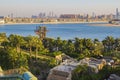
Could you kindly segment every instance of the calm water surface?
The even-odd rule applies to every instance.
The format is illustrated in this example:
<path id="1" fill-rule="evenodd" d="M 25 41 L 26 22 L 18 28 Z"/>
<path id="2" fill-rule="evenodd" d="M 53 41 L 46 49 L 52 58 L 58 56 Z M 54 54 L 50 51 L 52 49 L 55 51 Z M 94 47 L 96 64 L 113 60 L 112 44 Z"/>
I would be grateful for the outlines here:
<path id="1" fill-rule="evenodd" d="M 107 36 L 112 36 L 116 38 L 120 38 L 120 27 L 114 27 L 110 26 L 112 27 L 104 26 L 96 26 L 90 25 L 86 23 L 87 24 L 24 24 L 8 25 L 0 25 L 0 32 L 7 32 L 5 33 L 9 36 L 11 34 L 18 34 L 23 36 L 34 35 L 35 35 L 34 31 L 36 28 L 36 26 L 46 26 L 48 30 L 47 34 L 47 38 L 48 37 L 54 38 L 61 37 L 61 39 L 74 39 L 75 37 L 82 38 L 93 38 L 91 39 L 99 38 L 97 39 L 102 40 Z"/>

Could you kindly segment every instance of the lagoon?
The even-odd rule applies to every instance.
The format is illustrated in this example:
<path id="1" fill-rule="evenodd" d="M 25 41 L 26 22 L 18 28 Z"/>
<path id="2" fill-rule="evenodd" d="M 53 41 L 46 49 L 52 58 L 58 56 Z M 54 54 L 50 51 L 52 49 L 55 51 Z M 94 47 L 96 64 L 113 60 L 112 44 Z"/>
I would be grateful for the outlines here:
<path id="1" fill-rule="evenodd" d="M 108 36 L 113 36 L 115 38 L 120 38 L 120 26 L 106 26 L 94 25 L 95 23 L 69 23 L 67 24 L 17 24 L 0 25 L 0 32 L 5 32 L 7 35 L 8 36 L 11 34 L 16 34 L 24 36 L 33 35 L 33 36 L 37 34 L 34 33 L 34 29 L 35 30 L 37 26 L 46 26 L 48 31 L 47 33 L 47 37 L 55 38 L 60 37 L 62 38 L 60 39 L 66 39 L 64 40 L 73 39 L 76 37 L 81 38 L 89 38 L 94 39 L 96 38 L 100 40 L 106 39 L 104 38 Z M 104 24 L 102 23 L 96 23 L 98 24 Z"/>

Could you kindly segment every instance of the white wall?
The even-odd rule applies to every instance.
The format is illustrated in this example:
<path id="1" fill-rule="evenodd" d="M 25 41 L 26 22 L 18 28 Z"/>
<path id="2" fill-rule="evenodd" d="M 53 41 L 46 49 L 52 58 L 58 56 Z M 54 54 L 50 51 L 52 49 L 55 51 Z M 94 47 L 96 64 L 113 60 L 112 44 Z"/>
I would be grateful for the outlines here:
<path id="1" fill-rule="evenodd" d="M 6 22 L 2 19 L 0 19 L 0 24 L 4 24 Z"/>

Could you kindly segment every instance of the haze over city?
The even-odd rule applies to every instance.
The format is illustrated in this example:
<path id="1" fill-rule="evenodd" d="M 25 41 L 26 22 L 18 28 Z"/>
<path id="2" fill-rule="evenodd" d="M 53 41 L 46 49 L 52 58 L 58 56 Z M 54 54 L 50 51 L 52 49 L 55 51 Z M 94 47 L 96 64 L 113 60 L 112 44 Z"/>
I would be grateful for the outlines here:
<path id="1" fill-rule="evenodd" d="M 92 14 L 93 12 L 97 14 L 108 14 L 113 13 L 114 15 L 116 7 L 117 8 L 120 8 L 120 4 L 119 6 L 120 0 L 1 0 L 0 3 L 0 15 L 5 16 L 6 16 L 12 13 L 14 14 L 14 16 L 26 17 L 30 17 L 32 15 L 36 15 L 40 13 L 41 12 L 43 12 L 48 13 L 52 11 L 53 13 L 58 15 L 61 14 L 86 14 L 84 13 Z"/>

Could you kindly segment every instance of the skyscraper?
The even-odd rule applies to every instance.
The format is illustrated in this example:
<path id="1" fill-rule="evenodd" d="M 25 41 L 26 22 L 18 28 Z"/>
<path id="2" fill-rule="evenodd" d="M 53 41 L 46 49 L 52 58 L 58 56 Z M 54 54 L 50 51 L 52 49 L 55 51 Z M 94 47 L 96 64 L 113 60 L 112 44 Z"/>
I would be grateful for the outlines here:
<path id="1" fill-rule="evenodd" d="M 120 18 L 119 17 L 119 12 L 117 7 L 116 9 L 116 19 Z"/>

